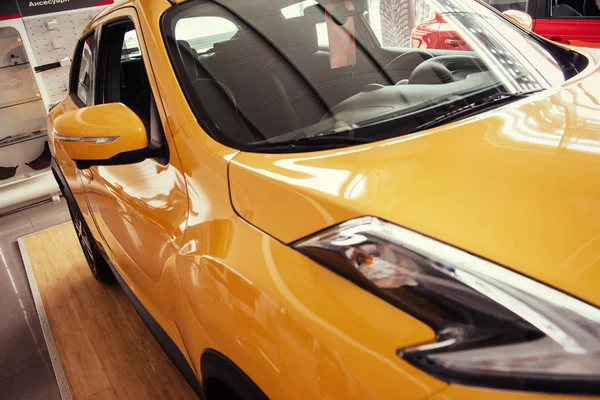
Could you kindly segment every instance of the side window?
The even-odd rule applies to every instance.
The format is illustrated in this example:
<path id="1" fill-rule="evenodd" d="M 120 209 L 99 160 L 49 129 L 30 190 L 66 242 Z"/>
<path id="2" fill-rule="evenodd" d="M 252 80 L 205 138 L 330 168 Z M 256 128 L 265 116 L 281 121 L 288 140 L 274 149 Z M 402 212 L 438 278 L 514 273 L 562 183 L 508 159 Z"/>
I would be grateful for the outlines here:
<path id="1" fill-rule="evenodd" d="M 178 40 L 186 41 L 198 54 L 203 53 L 213 48 L 214 44 L 232 39 L 238 32 L 238 28 L 234 23 L 227 19 L 221 17 L 205 16 L 200 17 L 195 17 L 182 20 L 177 26 L 175 34 Z M 201 26 L 204 29 L 197 29 Z"/>
<path id="2" fill-rule="evenodd" d="M 97 103 L 121 102 L 137 114 L 149 129 L 152 95 L 151 88 L 139 45 L 138 38 L 134 24 L 131 20 L 127 19 L 107 24 L 102 29 L 100 65 L 100 71 L 104 72 L 103 76 L 99 78 L 99 83 Z"/>
<path id="3" fill-rule="evenodd" d="M 92 33 L 84 38 L 78 45 L 75 57 L 74 67 L 72 71 L 71 86 L 71 91 L 84 105 L 92 105 L 92 91 L 93 64 L 95 49 L 95 40 L 94 33 Z"/>
<path id="4" fill-rule="evenodd" d="M 554 18 L 570 17 L 591 18 L 596 18 L 600 17 L 600 0 L 552 0 L 551 15 Z"/>
<path id="5" fill-rule="evenodd" d="M 162 164 L 168 162 L 169 157 L 168 146 L 157 106 L 145 65 L 137 31 L 134 22 L 129 18 L 121 18 L 107 23 L 102 27 L 98 55 L 98 73 L 95 87 L 96 99 L 96 104 L 102 104 L 119 102 L 125 105 L 139 117 L 145 127 L 149 142 L 147 153 L 128 159 L 127 163 L 137 162 L 150 157 Z"/>
<path id="6" fill-rule="evenodd" d="M 498 10 L 502 12 L 509 10 L 516 10 L 520 11 L 527 12 L 528 8 L 528 0 L 483 0 L 487 3 Z"/>
<path id="7" fill-rule="evenodd" d="M 140 51 L 138 39 L 136 31 L 132 29 L 125 32 L 124 39 L 121 51 L 121 60 L 135 58 L 141 58 L 141 51 Z"/>

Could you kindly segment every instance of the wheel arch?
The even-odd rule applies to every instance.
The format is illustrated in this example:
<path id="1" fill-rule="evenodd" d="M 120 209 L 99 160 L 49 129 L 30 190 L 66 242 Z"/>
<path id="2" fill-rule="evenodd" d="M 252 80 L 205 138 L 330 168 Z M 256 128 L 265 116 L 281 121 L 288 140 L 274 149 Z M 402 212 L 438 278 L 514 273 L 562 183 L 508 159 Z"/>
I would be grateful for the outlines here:
<path id="1" fill-rule="evenodd" d="M 211 400 L 218 399 L 222 389 L 217 386 L 217 382 L 224 385 L 238 396 L 246 400 L 268 400 L 268 398 L 247 374 L 231 360 L 223 354 L 213 349 L 207 349 L 202 354 L 200 360 L 200 366 L 202 377 L 202 384 L 204 393 L 206 400 Z"/>

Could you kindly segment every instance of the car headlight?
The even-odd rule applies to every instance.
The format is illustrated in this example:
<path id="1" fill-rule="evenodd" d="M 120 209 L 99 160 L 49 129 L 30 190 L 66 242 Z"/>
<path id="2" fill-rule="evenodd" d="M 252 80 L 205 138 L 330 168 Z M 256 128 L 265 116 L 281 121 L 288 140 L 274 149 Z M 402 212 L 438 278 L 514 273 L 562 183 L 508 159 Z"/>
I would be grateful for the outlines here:
<path id="1" fill-rule="evenodd" d="M 536 281 L 451 246 L 385 221 L 372 217 L 363 217 L 345 223 L 293 244 L 295 249 L 430 326 L 436 333 L 436 342 L 398 350 L 398 355 L 415 366 L 443 380 L 473 385 L 514 389 L 570 393 L 600 393 L 600 310 L 586 303 Z"/>

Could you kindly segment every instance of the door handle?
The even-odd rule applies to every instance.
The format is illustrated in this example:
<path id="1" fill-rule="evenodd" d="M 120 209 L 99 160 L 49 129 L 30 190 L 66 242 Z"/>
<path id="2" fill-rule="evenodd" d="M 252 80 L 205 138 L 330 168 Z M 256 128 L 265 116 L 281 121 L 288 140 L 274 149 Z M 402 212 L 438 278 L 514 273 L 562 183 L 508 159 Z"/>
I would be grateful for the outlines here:
<path id="1" fill-rule="evenodd" d="M 550 40 L 560 43 L 568 45 L 570 45 L 570 40 L 564 38 L 560 36 L 553 36 L 549 38 L 551 39 Z"/>
<path id="2" fill-rule="evenodd" d="M 88 169 L 83 169 L 82 171 L 81 169 L 81 173 L 88 181 L 88 183 L 92 181 L 93 181 L 93 173 Z"/>
<path id="3" fill-rule="evenodd" d="M 464 46 L 465 44 L 464 40 L 460 39 L 447 39 L 443 42 L 448 45 L 452 47 L 455 47 Z"/>

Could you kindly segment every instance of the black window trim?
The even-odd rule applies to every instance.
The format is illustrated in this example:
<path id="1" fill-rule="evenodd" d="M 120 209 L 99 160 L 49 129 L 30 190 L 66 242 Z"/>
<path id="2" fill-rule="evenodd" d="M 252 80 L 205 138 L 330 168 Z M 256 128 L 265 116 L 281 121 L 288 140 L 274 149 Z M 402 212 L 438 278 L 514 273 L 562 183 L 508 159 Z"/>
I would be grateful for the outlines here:
<path id="1" fill-rule="evenodd" d="M 97 53 L 108 51 L 110 46 L 103 46 L 103 40 L 108 32 L 108 30 L 111 26 L 126 23 L 131 23 L 136 31 L 136 35 L 138 34 L 134 19 L 129 16 L 117 16 L 113 18 L 103 21 L 98 37 L 98 49 Z M 95 104 L 105 104 L 104 93 L 105 86 L 107 55 L 103 54 L 99 59 L 97 65 L 96 80 L 97 84 L 95 88 L 94 99 L 95 97 Z M 145 57 L 142 56 L 142 62 L 144 62 Z M 104 28 L 108 28 L 106 32 Z"/>
<path id="2" fill-rule="evenodd" d="M 600 20 L 600 16 L 583 16 L 585 15 L 577 16 L 552 16 L 553 0 L 537 0 L 542 4 L 545 9 L 540 13 L 540 18 L 552 20 L 580 20 L 589 21 Z M 592 1 L 594 0 L 587 0 Z M 540 7 L 537 8 L 540 9 Z"/>
<path id="3" fill-rule="evenodd" d="M 96 71 L 96 67 L 98 47 L 98 35 L 96 35 L 96 28 L 87 32 L 79 41 L 75 49 L 69 82 L 69 95 L 76 105 L 81 108 L 95 104 L 95 93 Z M 92 37 L 95 44 L 95 51 L 92 51 L 92 61 L 90 67 L 90 87 L 88 95 L 87 102 L 84 102 L 77 94 L 79 76 L 82 57 L 83 46 L 89 37 Z"/>

